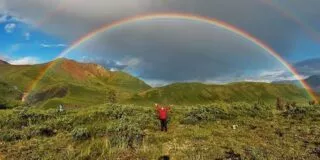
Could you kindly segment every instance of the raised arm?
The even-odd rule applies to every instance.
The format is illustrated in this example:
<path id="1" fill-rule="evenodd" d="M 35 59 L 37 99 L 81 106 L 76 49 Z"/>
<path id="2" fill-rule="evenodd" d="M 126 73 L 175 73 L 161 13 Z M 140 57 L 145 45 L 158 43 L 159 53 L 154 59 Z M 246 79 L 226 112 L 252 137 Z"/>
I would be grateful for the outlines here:
<path id="1" fill-rule="evenodd" d="M 155 109 L 158 110 L 159 110 L 160 106 L 156 103 L 153 105 L 155 105 Z"/>

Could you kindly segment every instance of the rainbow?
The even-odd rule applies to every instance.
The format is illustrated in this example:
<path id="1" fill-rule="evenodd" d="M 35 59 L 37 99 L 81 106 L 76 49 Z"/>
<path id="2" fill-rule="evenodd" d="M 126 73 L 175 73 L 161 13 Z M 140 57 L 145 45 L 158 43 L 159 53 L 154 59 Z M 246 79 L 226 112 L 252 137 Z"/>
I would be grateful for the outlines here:
<path id="1" fill-rule="evenodd" d="M 317 101 L 316 95 L 311 88 L 303 79 L 293 67 L 288 63 L 275 51 L 270 47 L 258 39 L 248 33 L 225 22 L 215 19 L 207 17 L 200 16 L 188 14 L 174 13 L 166 13 L 164 14 L 156 14 L 137 16 L 128 18 L 109 24 L 103 26 L 87 34 L 71 44 L 71 46 L 63 51 L 57 58 L 60 58 L 65 56 L 72 51 L 87 41 L 104 32 L 108 31 L 126 24 L 135 23 L 141 21 L 151 20 L 158 19 L 173 19 L 188 20 L 197 21 L 208 24 L 213 25 L 226 30 L 232 32 L 237 35 L 242 37 L 256 45 L 271 55 L 280 62 L 294 75 L 296 79 L 298 79 L 309 95 L 313 100 Z M 54 62 L 48 64 L 45 68 L 31 84 L 27 89 L 25 93 L 26 93 L 24 97 L 27 97 L 28 95 L 36 86 L 50 68 L 56 64 Z"/>

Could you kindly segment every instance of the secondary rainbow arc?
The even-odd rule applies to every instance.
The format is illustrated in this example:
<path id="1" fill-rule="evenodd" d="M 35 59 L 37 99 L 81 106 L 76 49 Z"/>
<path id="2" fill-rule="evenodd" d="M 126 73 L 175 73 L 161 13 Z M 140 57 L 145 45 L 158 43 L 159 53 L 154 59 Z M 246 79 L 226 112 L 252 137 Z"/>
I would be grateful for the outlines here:
<path id="1" fill-rule="evenodd" d="M 129 23 L 149 20 L 158 19 L 177 19 L 197 21 L 213 25 L 224 29 L 234 33 L 235 34 L 242 37 L 251 42 L 265 51 L 274 57 L 286 67 L 295 77 L 301 84 L 305 89 L 309 95 L 313 100 L 317 101 L 316 95 L 311 88 L 303 79 L 293 67 L 287 62 L 275 51 L 270 47 L 264 43 L 260 40 L 246 32 L 232 25 L 217 19 L 206 17 L 196 15 L 176 13 L 161 13 L 159 14 L 141 15 L 124 19 L 110 24 L 105 25 L 87 34 L 80 38 L 76 41 L 71 44 L 69 48 L 65 49 L 57 58 L 60 58 L 65 56 L 72 51 L 87 41 L 91 39 L 100 34 L 113 29 Z M 37 77 L 26 90 L 24 98 L 28 96 L 29 94 L 37 85 L 45 75 L 50 68 L 56 64 L 54 63 L 49 63 L 41 73 Z"/>

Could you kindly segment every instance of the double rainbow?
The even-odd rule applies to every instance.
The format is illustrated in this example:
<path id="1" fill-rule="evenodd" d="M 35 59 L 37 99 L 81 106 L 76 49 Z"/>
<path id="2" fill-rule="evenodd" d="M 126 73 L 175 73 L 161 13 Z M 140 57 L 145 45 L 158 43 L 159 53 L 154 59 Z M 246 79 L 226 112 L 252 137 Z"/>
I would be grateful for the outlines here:
<path id="1" fill-rule="evenodd" d="M 136 23 L 142 21 L 152 20 L 157 19 L 175 19 L 196 21 L 216 26 L 231 32 L 246 39 L 262 49 L 271 55 L 280 62 L 294 75 L 297 80 L 299 80 L 301 84 L 305 89 L 309 95 L 313 100 L 317 101 L 316 95 L 311 88 L 303 79 L 293 67 L 287 62 L 275 51 L 270 47 L 258 39 L 246 32 L 234 26 L 222 21 L 212 18 L 194 15 L 189 14 L 173 13 L 167 13 L 163 14 L 156 14 L 137 16 L 128 18 L 109 24 L 103 26 L 87 34 L 71 44 L 71 46 L 63 51 L 57 58 L 60 58 L 65 56 L 72 51 L 87 41 L 102 33 L 109 31 L 118 27 L 132 23 Z M 37 77 L 25 91 L 25 98 L 33 90 L 45 75 L 50 68 L 56 64 L 54 63 L 49 63 L 41 73 Z"/>

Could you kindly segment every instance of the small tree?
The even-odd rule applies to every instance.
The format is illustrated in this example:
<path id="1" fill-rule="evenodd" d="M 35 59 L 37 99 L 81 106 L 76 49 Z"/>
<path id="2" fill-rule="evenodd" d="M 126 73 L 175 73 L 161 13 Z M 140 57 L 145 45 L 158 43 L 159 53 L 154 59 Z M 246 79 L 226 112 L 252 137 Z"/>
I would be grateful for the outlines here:
<path id="1" fill-rule="evenodd" d="M 6 108 L 7 101 L 2 97 L 0 97 L 0 109 L 6 109 L 7 107 Z"/>
<path id="2" fill-rule="evenodd" d="M 115 90 L 111 90 L 108 92 L 108 96 L 107 99 L 108 97 L 108 102 L 110 103 L 114 103 L 112 104 L 117 103 L 117 98 Z"/>
<path id="3" fill-rule="evenodd" d="M 291 103 L 289 102 L 288 101 L 285 105 L 287 111 L 288 110 L 292 109 Z"/>
<path id="4" fill-rule="evenodd" d="M 277 99 L 276 106 L 278 110 L 283 110 L 284 109 L 284 105 L 282 99 L 278 97 Z"/>
<path id="5" fill-rule="evenodd" d="M 309 105 L 315 105 L 316 103 L 316 101 L 314 100 L 310 101 L 309 100 Z"/>

